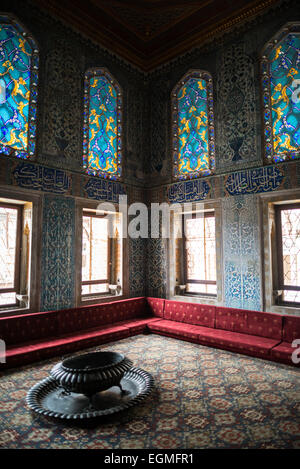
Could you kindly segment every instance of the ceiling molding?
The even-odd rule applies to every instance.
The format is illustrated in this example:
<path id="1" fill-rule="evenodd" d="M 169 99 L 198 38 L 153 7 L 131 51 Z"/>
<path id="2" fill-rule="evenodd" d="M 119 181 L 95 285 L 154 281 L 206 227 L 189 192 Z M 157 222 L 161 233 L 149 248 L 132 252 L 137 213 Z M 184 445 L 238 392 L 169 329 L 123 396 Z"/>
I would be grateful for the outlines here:
<path id="1" fill-rule="evenodd" d="M 215 0 L 108 0 L 32 0 L 36 5 L 59 19 L 89 39 L 106 48 L 145 72 L 150 72 L 196 47 L 200 47 L 262 14 L 275 4 L 281 3 L 281 0 L 238 0 L 233 1 Z"/>

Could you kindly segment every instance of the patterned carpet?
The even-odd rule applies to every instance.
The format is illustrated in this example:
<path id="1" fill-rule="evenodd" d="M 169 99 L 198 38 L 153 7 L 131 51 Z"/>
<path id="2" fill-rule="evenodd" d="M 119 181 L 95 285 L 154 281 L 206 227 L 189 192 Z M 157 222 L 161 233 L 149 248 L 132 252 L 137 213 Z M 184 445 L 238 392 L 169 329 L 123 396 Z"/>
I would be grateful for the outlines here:
<path id="1" fill-rule="evenodd" d="M 31 414 L 25 403 L 26 393 L 31 386 L 48 375 L 50 368 L 60 359 L 56 358 L 0 374 L 0 390 L 1 394 L 0 411 L 0 448 L 61 448 L 136 449 L 188 449 L 211 448 L 300 448 L 300 370 L 288 366 L 197 345 L 152 334 L 137 336 L 103 346 L 100 350 L 112 350 L 121 352 L 133 360 L 135 366 L 145 369 L 154 376 L 156 387 L 152 395 L 139 406 L 131 409 L 126 414 L 115 416 L 112 421 L 101 422 L 94 428 L 69 427 Z"/>

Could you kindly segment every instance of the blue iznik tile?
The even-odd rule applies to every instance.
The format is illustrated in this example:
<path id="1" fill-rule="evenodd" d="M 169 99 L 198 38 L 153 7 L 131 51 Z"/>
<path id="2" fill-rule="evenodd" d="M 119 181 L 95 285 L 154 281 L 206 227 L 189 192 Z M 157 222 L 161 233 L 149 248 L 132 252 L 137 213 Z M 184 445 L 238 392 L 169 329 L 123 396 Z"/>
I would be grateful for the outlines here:
<path id="1" fill-rule="evenodd" d="M 74 267 L 75 245 L 75 199 L 61 197 L 44 195 L 43 218 L 43 230 L 42 237 L 43 241 L 42 250 L 41 307 L 41 311 L 64 309 L 73 307 L 75 299 L 75 271 Z"/>

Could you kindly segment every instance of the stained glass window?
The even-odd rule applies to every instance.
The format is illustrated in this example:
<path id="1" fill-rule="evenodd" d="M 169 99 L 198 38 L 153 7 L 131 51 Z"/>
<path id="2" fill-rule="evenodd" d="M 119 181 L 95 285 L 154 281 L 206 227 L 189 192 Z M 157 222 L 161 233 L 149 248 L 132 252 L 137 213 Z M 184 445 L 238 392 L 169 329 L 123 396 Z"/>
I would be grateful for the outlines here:
<path id="1" fill-rule="evenodd" d="M 106 69 L 94 69 L 88 71 L 85 76 L 84 103 L 84 125 L 83 148 L 83 165 L 88 174 L 101 176 L 105 178 L 115 179 L 120 179 L 122 167 L 122 94 L 119 86 Z"/>
<path id="2" fill-rule="evenodd" d="M 175 179 L 189 179 L 209 175 L 214 171 L 215 165 L 215 158 L 213 102 L 213 94 L 212 79 L 209 73 L 197 70 L 187 73 L 174 89 L 172 93 L 173 162 L 174 171 L 173 172 Z"/>
<path id="3" fill-rule="evenodd" d="M 300 23 L 296 24 L 289 24 L 279 32 L 277 36 L 267 44 L 264 50 L 262 60 L 262 81 L 264 112 L 264 125 L 265 155 L 268 161 L 274 163 L 299 158 L 300 154 Z"/>
<path id="4" fill-rule="evenodd" d="M 35 153 L 36 121 L 37 90 L 38 76 L 38 51 L 33 39 L 14 19 L 0 15 L 0 152 L 6 155 L 12 155 L 24 159 L 33 157 Z"/>

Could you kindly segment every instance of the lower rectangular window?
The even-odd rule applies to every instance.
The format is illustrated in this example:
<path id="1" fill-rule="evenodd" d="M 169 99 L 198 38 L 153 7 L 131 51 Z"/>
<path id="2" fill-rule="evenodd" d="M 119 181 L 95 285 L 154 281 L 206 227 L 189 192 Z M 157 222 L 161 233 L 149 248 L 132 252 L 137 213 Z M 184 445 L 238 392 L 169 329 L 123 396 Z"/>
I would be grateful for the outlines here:
<path id="1" fill-rule="evenodd" d="M 276 227 L 277 251 L 277 268 L 278 272 L 277 291 L 278 304 L 295 305 L 300 303 L 300 203 L 292 203 L 294 204 L 278 205 L 275 206 Z"/>
<path id="2" fill-rule="evenodd" d="M 181 212 L 175 214 L 173 220 L 173 228 L 174 242 L 172 242 L 170 252 L 171 266 L 174 260 L 174 291 L 175 295 L 179 295 L 217 297 L 217 280 L 216 257 L 216 232 L 215 209 L 206 208 L 199 210 L 193 210 L 188 206 Z M 169 275 L 173 276 L 171 270 Z"/>
<path id="3" fill-rule="evenodd" d="M 32 228 L 33 206 L 32 202 L 1 197 L 0 200 L 0 313 L 20 309 L 26 309 L 30 307 L 30 288 L 31 282 L 30 278 L 32 273 L 31 258 Z"/>
<path id="4" fill-rule="evenodd" d="M 186 293 L 193 294 L 215 296 L 217 292 L 216 289 L 216 258 L 215 235 L 215 221 L 214 212 L 211 211 L 198 214 L 193 214 L 184 220 L 184 234 L 183 238 L 184 244 L 184 269 L 185 275 Z"/>
<path id="5" fill-rule="evenodd" d="M 21 221 L 22 211 L 21 206 L 10 204 L 1 204 L 0 207 L 0 307 L 10 307 L 18 305 L 18 301 L 16 296 L 19 292 L 20 282 L 20 253 L 21 231 Z"/>
<path id="6" fill-rule="evenodd" d="M 81 281 L 81 296 L 83 300 L 95 298 L 111 294 L 119 294 L 121 287 L 120 282 L 121 276 L 120 261 L 121 255 L 120 220 L 117 214 L 105 214 L 99 215 L 96 211 L 88 210 L 83 210 L 82 215 L 82 258 Z"/>
<path id="7" fill-rule="evenodd" d="M 84 213 L 82 220 L 82 295 L 95 295 L 108 293 L 109 273 L 110 266 L 109 261 L 110 256 L 109 252 L 110 250 L 108 232 L 108 219 L 93 213 Z"/>

